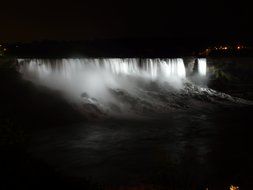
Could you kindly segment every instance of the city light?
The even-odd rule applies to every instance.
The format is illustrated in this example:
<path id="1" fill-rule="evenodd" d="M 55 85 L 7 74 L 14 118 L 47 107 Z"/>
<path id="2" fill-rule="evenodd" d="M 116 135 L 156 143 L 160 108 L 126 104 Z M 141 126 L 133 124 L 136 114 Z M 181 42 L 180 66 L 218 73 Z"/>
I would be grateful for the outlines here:
<path id="1" fill-rule="evenodd" d="M 237 186 L 231 185 L 230 188 L 230 190 L 239 190 L 239 187 Z"/>

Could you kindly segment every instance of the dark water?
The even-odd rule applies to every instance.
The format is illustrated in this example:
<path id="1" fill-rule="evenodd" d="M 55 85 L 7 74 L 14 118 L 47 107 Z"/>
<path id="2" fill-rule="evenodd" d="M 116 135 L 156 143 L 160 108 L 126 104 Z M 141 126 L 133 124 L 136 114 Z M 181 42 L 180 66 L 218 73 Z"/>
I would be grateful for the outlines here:
<path id="1" fill-rule="evenodd" d="M 253 119 L 252 115 L 253 107 L 230 106 L 228 107 L 217 107 L 211 111 L 204 109 L 200 112 L 188 111 L 171 113 L 162 118 L 150 120 L 130 120 L 118 121 L 114 120 L 101 122 L 84 123 L 63 127 L 57 127 L 39 131 L 33 133 L 33 144 L 29 150 L 33 155 L 44 160 L 62 174 L 68 176 L 81 178 L 85 177 L 101 184 L 126 186 L 140 184 L 155 184 L 164 185 L 178 189 L 202 189 L 208 187 L 218 189 L 228 189 L 229 185 L 234 184 L 247 189 L 252 184 L 253 176 L 252 171 L 253 167 L 252 130 L 252 125 Z"/>

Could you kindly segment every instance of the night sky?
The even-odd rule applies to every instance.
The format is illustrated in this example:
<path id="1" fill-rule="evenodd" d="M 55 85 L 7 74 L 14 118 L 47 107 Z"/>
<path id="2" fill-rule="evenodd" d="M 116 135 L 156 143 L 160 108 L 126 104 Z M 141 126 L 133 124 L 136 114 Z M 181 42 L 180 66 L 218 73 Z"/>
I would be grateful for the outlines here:
<path id="1" fill-rule="evenodd" d="M 153 1 L 107 1 L 92 0 L 74 1 L 32 0 L 25 1 L 7 1 L 1 2 L 0 11 L 1 24 L 0 29 L 0 42 L 21 42 L 39 40 L 70 40 L 115 39 L 126 39 L 130 38 L 135 39 L 151 39 L 155 38 L 170 39 L 174 38 L 207 40 L 214 39 L 233 39 L 238 40 L 242 39 L 253 40 L 252 19 L 251 7 L 249 3 L 244 3 L 241 1 L 225 3 L 221 1 L 217 2 L 211 1 L 182 1 L 182 0 L 162 2 L 157 0 Z"/>

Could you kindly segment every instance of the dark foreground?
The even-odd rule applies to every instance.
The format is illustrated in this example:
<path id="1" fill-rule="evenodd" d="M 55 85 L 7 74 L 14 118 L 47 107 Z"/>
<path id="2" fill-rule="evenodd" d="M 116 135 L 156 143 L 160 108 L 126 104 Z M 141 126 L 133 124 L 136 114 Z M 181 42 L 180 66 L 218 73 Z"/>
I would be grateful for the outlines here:
<path id="1" fill-rule="evenodd" d="M 252 134 L 253 130 L 249 124 L 253 122 L 252 115 L 253 108 L 240 108 L 232 107 L 230 108 L 221 108 L 212 112 L 192 113 L 177 113 L 162 120 L 142 121 L 114 121 L 99 123 L 83 123 L 59 128 L 51 128 L 46 130 L 34 131 L 33 136 L 33 145 L 29 148 L 29 152 L 38 158 L 41 158 L 54 167 L 63 175 L 81 178 L 89 178 L 93 181 L 108 186 L 112 185 L 117 186 L 135 186 L 140 184 L 161 186 L 168 187 L 168 189 L 204 189 L 207 187 L 210 189 L 228 189 L 229 184 L 236 184 L 242 189 L 248 189 L 252 184 L 253 176 L 251 172 L 252 170 L 253 152 L 251 147 L 252 143 Z"/>
<path id="2" fill-rule="evenodd" d="M 235 185 L 243 189 L 251 189 L 253 182 L 253 161 L 252 141 L 253 106 L 231 105 L 205 107 L 201 110 L 190 110 L 174 112 L 156 119 L 148 120 L 113 120 L 90 122 L 86 121 L 72 106 L 65 102 L 60 93 L 43 88 L 39 88 L 28 82 L 21 80 L 19 75 L 11 66 L 1 65 L 1 131 L 0 189 L 37 189 L 56 188 L 79 189 L 173 189 L 177 190 L 184 189 L 229 189 L 229 185 Z"/>

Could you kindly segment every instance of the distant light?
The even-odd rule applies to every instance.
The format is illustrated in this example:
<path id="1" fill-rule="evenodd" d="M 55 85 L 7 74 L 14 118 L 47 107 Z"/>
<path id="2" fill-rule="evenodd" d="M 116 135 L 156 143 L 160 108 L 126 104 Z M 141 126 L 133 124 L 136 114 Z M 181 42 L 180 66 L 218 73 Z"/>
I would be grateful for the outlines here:
<path id="1" fill-rule="evenodd" d="M 230 190 L 239 190 L 239 186 L 237 186 L 231 185 L 230 188 Z"/>
<path id="2" fill-rule="evenodd" d="M 7 51 L 7 49 L 5 48 L 2 50 Z"/>
<path id="3" fill-rule="evenodd" d="M 227 50 L 229 48 L 225 46 L 224 49 Z"/>
<path id="4" fill-rule="evenodd" d="M 237 49 L 240 50 L 242 48 L 239 46 L 237 46 Z"/>

